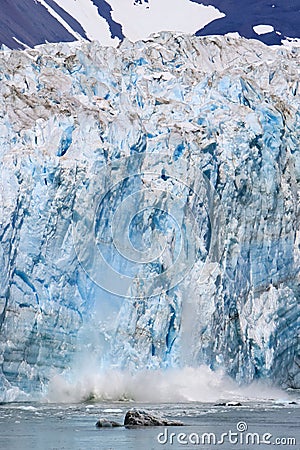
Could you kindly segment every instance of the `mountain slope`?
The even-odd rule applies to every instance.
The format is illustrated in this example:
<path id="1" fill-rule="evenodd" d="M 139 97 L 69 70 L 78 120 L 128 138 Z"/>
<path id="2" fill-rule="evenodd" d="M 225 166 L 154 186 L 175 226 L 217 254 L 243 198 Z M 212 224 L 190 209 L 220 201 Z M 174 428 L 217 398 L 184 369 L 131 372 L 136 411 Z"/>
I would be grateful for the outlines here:
<path id="1" fill-rule="evenodd" d="M 92 40 L 97 40 L 104 45 L 116 46 L 126 37 L 133 41 L 146 38 L 152 33 L 163 31 L 174 31 L 200 35 L 211 35 L 232 33 L 236 32 L 245 37 L 257 39 L 267 44 L 280 44 L 288 38 L 300 38 L 300 0 L 289 1 L 279 0 L 272 2 L 265 0 L 252 0 L 246 4 L 235 0 L 141 0 L 137 1 L 131 0 L 62 0 L 15 0 L 11 2 L 3 0 L 0 21 L 0 43 L 4 44 L 10 48 L 22 48 L 27 45 L 32 46 L 46 42 L 70 41 L 82 38 Z"/>

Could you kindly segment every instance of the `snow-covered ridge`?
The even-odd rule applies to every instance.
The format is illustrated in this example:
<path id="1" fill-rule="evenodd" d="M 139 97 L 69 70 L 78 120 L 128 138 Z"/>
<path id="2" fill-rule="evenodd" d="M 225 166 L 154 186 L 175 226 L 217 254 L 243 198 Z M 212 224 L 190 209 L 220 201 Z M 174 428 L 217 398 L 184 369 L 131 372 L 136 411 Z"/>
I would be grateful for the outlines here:
<path id="1" fill-rule="evenodd" d="M 125 40 L 118 48 L 103 48 L 98 42 L 48 45 L 24 51 L 0 51 L 1 83 L 0 155 L 1 163 L 0 334 L 3 399 L 14 399 L 17 387 L 28 393 L 44 388 L 55 370 L 62 371 L 70 366 L 77 352 L 91 351 L 100 367 L 118 367 L 133 370 L 208 364 L 212 369 L 223 368 L 240 382 L 268 376 L 283 385 L 299 386 L 298 336 L 299 322 L 299 192 L 300 170 L 299 145 L 299 50 L 271 49 L 260 43 L 240 38 L 221 37 L 199 38 L 164 32 L 133 44 Z M 155 250 L 164 249 L 153 261 L 135 265 L 116 251 L 111 232 L 111 224 L 118 213 L 129 226 L 128 235 L 136 251 L 146 251 L 155 243 Z M 126 288 L 132 298 L 119 301 L 113 295 L 120 286 L 103 286 L 110 294 L 103 292 L 98 274 L 103 272 L 95 251 L 98 245 L 110 267 L 130 281 Z M 188 259 L 193 251 L 192 269 L 174 286 L 172 279 Z M 182 246 L 177 232 L 188 237 L 199 229 L 191 247 Z M 126 204 L 141 212 L 128 221 Z M 184 257 L 179 264 L 177 258 L 182 248 Z M 106 318 L 117 317 L 110 325 Z"/>
<path id="2" fill-rule="evenodd" d="M 107 3 L 105 2 L 95 2 L 88 0 L 77 0 L 76 2 L 68 0 L 57 0 L 56 3 L 79 22 L 86 31 L 88 38 L 94 40 L 96 39 L 104 45 L 116 45 L 121 41 L 116 38 L 112 38 L 112 34 L 107 21 L 98 14 L 97 3 L 100 11 L 104 8 L 104 4 L 111 9 L 111 17 L 114 22 L 122 25 L 122 34 L 132 41 L 146 38 L 152 33 L 162 31 L 171 31 L 175 30 L 192 34 L 213 20 L 223 17 L 225 15 L 212 6 L 199 5 L 188 0 L 153 0 L 149 3 L 139 5 L 130 0 L 123 0 L 122 2 L 111 0 Z M 44 3 L 43 0 L 37 0 Z"/>
<path id="3" fill-rule="evenodd" d="M 254 0 L 248 3 L 229 0 L 88 0 L 15 0 L 11 2 L 4 0 L 0 22 L 0 43 L 12 48 L 25 48 L 48 42 L 69 42 L 77 39 L 98 40 L 102 45 L 117 46 L 125 37 L 133 41 L 146 38 L 152 33 L 165 31 L 182 32 L 204 36 L 209 35 L 224 35 L 230 33 L 237 33 L 249 39 L 256 39 L 269 45 L 299 45 L 299 18 L 297 2 L 286 2 L 286 0 L 277 0 L 273 3 L 266 0 Z"/>

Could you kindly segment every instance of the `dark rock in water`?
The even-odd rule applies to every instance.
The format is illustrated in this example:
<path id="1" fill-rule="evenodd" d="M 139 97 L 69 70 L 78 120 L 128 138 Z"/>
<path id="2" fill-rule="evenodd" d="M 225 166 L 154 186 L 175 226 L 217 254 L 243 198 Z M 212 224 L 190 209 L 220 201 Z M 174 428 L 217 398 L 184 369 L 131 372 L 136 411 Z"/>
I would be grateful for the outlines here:
<path id="1" fill-rule="evenodd" d="M 238 406 L 242 406 L 243 405 L 239 402 L 227 402 L 226 406 L 236 406 L 234 407 Z"/>
<path id="2" fill-rule="evenodd" d="M 124 423 L 126 427 L 133 427 L 156 426 L 181 426 L 184 424 L 181 422 L 173 421 L 153 415 L 146 411 L 133 409 L 127 412 L 125 416 Z"/>
<path id="3" fill-rule="evenodd" d="M 223 403 L 218 403 L 213 406 L 231 406 L 238 407 L 236 406 L 241 406 L 243 405 L 239 402 L 221 402 Z"/>
<path id="4" fill-rule="evenodd" d="M 105 419 L 99 419 L 96 424 L 96 427 L 101 428 L 121 427 L 123 425 L 117 422 L 113 421 L 112 421 Z"/>
<path id="5" fill-rule="evenodd" d="M 295 401 L 290 401 L 289 404 L 292 405 L 297 405 L 297 402 Z"/>

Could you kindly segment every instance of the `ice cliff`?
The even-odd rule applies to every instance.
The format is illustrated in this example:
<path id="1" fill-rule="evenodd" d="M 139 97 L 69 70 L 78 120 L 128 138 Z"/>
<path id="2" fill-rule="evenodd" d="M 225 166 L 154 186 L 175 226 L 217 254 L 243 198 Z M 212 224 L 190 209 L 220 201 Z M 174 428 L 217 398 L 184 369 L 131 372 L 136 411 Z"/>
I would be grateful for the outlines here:
<path id="1" fill-rule="evenodd" d="M 43 390 L 52 374 L 71 366 L 75 353 L 84 347 L 97 356 L 100 366 L 111 366 L 131 370 L 207 365 L 213 369 L 222 368 L 238 381 L 247 382 L 257 378 L 268 378 L 284 386 L 300 387 L 299 354 L 299 261 L 300 257 L 299 204 L 300 158 L 299 65 L 300 49 L 269 48 L 258 42 L 234 37 L 195 37 L 164 33 L 133 44 L 125 40 L 117 49 L 101 47 L 98 43 L 49 44 L 23 51 L 2 50 L 0 54 L 0 153 L 1 157 L 0 268 L 0 360 L 1 400 L 13 400 L 20 392 L 31 393 Z M 104 331 L 95 318 L 100 314 L 114 319 Z"/>

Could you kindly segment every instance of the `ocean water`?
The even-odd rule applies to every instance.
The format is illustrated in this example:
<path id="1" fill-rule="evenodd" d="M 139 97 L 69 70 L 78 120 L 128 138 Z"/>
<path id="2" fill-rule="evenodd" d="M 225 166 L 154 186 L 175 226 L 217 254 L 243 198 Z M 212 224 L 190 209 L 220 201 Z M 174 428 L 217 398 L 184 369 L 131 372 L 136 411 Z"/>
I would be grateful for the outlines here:
<path id="1" fill-rule="evenodd" d="M 299 394 L 293 393 L 283 400 L 249 401 L 243 402 L 241 406 L 218 406 L 214 403 L 203 403 L 195 402 L 174 404 L 170 403 L 152 404 L 128 402 L 90 402 L 71 404 L 29 403 L 1 404 L 0 409 L 0 450 L 145 450 L 219 447 L 227 450 L 248 448 L 254 450 L 276 447 L 300 450 L 300 411 Z M 126 411 L 134 406 L 185 423 L 180 427 L 108 428 L 97 429 L 94 425 L 99 418 L 106 418 L 123 422 Z"/>

